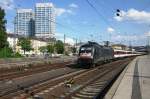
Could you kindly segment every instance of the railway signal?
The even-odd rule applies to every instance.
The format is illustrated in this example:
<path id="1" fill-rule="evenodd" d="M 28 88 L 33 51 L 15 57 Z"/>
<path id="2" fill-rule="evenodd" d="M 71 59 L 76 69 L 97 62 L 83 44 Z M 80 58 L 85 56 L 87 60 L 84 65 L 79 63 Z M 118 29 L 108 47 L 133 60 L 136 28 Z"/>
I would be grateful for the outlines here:
<path id="1" fill-rule="evenodd" d="M 117 9 L 116 12 L 116 16 L 121 16 L 121 12 L 120 9 Z"/>

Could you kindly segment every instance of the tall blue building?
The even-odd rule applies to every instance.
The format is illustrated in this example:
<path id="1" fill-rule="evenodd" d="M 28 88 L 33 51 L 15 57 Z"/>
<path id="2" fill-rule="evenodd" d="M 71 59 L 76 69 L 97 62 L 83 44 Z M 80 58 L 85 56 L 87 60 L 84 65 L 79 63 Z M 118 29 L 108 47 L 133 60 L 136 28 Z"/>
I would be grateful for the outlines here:
<path id="1" fill-rule="evenodd" d="M 35 9 L 35 36 L 39 38 L 52 38 L 54 37 L 55 27 L 55 20 L 54 7 L 52 3 L 37 3 Z"/>
<path id="2" fill-rule="evenodd" d="M 18 9 L 16 13 L 16 15 L 14 25 L 14 33 L 20 35 L 28 37 L 28 36 L 32 36 L 34 32 L 34 22 L 33 18 L 34 18 L 33 14 L 32 9 Z"/>

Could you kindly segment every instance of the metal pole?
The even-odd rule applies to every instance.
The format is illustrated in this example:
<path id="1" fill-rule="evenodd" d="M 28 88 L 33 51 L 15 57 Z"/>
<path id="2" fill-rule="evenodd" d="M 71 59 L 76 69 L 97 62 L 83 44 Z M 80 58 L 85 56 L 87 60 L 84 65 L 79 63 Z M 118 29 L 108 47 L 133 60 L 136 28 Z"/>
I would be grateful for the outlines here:
<path id="1" fill-rule="evenodd" d="M 75 53 L 77 53 L 77 39 L 76 37 L 76 39 L 75 50 L 76 48 Z"/>
<path id="2" fill-rule="evenodd" d="M 109 33 L 110 39 L 110 43 L 111 41 L 111 33 Z"/>
<path id="3" fill-rule="evenodd" d="M 66 35 L 64 33 L 64 56 L 65 54 L 65 45 Z"/>
<path id="4" fill-rule="evenodd" d="M 64 33 L 64 47 L 63 58 L 63 62 L 64 62 L 65 50 L 65 43 L 66 35 Z"/>

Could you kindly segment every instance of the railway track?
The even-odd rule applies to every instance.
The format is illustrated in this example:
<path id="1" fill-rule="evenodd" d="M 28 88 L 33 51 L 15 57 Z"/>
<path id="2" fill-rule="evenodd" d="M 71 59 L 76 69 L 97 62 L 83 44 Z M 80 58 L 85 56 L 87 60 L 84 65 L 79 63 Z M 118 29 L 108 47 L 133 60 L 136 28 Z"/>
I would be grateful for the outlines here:
<path id="1" fill-rule="evenodd" d="M 33 91 L 38 91 L 39 89 L 40 87 L 40 89 L 44 87 L 45 89 L 46 85 L 50 84 L 49 85 L 53 84 L 51 85 L 55 85 L 57 81 L 58 82 L 61 81 L 63 78 L 65 81 L 65 78 L 76 75 L 85 71 L 87 70 L 72 69 L 68 68 L 63 68 L 60 70 L 60 69 L 56 71 L 58 72 L 52 71 L 54 72 L 47 72 L 41 76 L 42 75 L 38 75 L 28 78 L 30 77 L 26 78 L 30 80 L 28 80 L 24 81 L 17 84 L 15 83 L 11 84 L 14 86 L 9 85 L 11 86 L 7 86 L 2 89 L 1 87 L 1 90 L 0 99 L 2 98 L 3 99 L 10 99 L 15 96 L 22 94 L 24 94 L 26 90 L 28 90 L 37 89 Z M 57 75 L 54 75 L 50 77 L 49 75 L 55 74 L 58 73 Z M 34 78 L 33 80 L 31 79 Z M 19 85 L 21 86 L 18 86 Z"/>
<path id="2" fill-rule="evenodd" d="M 58 64 L 62 64 L 67 62 L 71 62 L 72 60 L 72 62 L 76 60 L 75 58 L 71 58 L 69 59 L 62 59 L 64 60 L 60 59 L 62 60 L 58 59 L 53 60 L 55 59 L 48 59 L 50 60 L 45 59 L 45 60 L 42 59 L 37 61 L 33 60 L 27 61 L 29 62 L 25 61 L 20 62 L 16 63 L 18 62 L 14 63 L 9 63 L 3 64 L 5 63 L 1 64 L 0 65 L 0 75 L 3 75 L 7 73 L 7 74 L 10 73 L 15 72 L 19 71 L 17 72 L 31 69 L 40 68 L 46 66 L 48 66 L 56 64 L 57 65 Z"/>
<path id="3" fill-rule="evenodd" d="M 98 68 L 91 72 L 85 73 L 87 74 L 82 74 L 75 77 L 74 76 L 75 83 L 71 88 L 67 88 L 66 89 L 65 84 L 59 87 L 54 89 L 55 90 L 44 90 L 43 93 L 39 93 L 38 92 L 37 97 L 42 97 L 44 99 L 58 99 L 56 98 L 61 99 L 91 99 L 103 89 L 108 83 L 109 79 L 111 79 L 113 73 L 117 74 L 115 69 L 117 69 L 120 64 L 121 68 L 122 68 L 130 61 L 121 61 L 123 62 L 118 62 L 114 64 L 110 64 L 106 67 L 100 68 Z M 84 90 L 88 91 L 86 92 L 82 91 Z M 120 71 L 120 67 L 119 69 L 118 73 Z M 110 65 L 113 65 L 111 68 Z M 92 87 L 90 86 L 93 86 L 93 90 Z M 91 94 L 91 95 L 89 94 L 90 92 Z M 124 65 L 121 64 L 123 63 Z M 95 94 L 94 92 L 95 90 Z M 91 90 L 90 88 L 91 87 Z M 84 93 L 86 94 L 83 94 Z"/>
<path id="4" fill-rule="evenodd" d="M 125 62 L 120 68 L 114 68 L 117 70 L 113 70 L 115 69 L 113 68 L 109 70 L 103 71 L 102 74 L 98 75 L 94 78 L 90 80 L 82 86 L 77 90 L 76 90 L 69 94 L 65 96 L 65 99 L 94 99 L 92 98 L 98 99 L 102 99 L 105 94 L 106 91 L 105 91 L 107 87 L 116 75 L 122 71 L 122 70 L 128 63 L 129 62 Z M 95 97 L 98 96 L 97 98 Z"/>
<path id="5" fill-rule="evenodd" d="M 49 64 L 42 65 L 40 66 L 26 67 L 21 68 L 14 70 L 10 72 L 6 71 L 6 73 L 2 72 L 1 74 L 0 72 L 0 81 L 4 81 L 11 80 L 11 79 L 25 76 L 37 73 L 45 72 L 53 69 L 62 68 L 67 66 L 65 65 L 68 65 L 72 63 L 70 62 L 65 62 L 63 63 Z"/>
<path id="6" fill-rule="evenodd" d="M 131 59 L 124 59 L 126 60 L 122 60 L 116 61 L 108 64 L 102 65 L 104 66 L 97 67 L 93 69 L 88 69 L 74 71 L 63 75 L 64 76 L 59 76 L 52 79 L 47 80 L 43 82 L 32 84 L 34 85 L 28 86 L 27 86 L 24 88 L 17 89 L 15 92 L 11 92 L 6 94 L 1 95 L 1 97 L 0 98 L 5 99 L 10 99 L 13 97 L 15 97 L 15 99 L 25 99 L 33 97 L 41 97 L 44 99 L 53 99 L 60 98 L 69 99 L 73 98 L 74 99 L 78 99 L 83 98 L 88 99 L 86 96 L 88 95 L 92 97 L 93 97 L 99 92 L 104 88 L 104 85 L 107 85 L 110 78 L 115 75 L 113 75 L 112 74 L 115 74 L 119 72 Z M 73 84 L 67 85 L 67 82 L 70 80 L 74 81 L 71 83 Z M 88 89 L 89 89 L 93 92 L 88 92 L 89 91 Z M 92 89 L 92 85 L 95 89 Z M 99 87 L 98 89 L 95 88 Z M 87 91 L 87 94 L 86 92 L 84 91 Z M 96 85 L 98 86 L 93 86 Z M 97 89 L 97 93 L 96 92 Z M 94 92 L 95 90 L 95 94 Z M 98 76 L 95 76 L 96 75 Z M 110 77 L 107 77 L 108 76 Z M 84 94 L 86 95 L 83 95 Z"/>

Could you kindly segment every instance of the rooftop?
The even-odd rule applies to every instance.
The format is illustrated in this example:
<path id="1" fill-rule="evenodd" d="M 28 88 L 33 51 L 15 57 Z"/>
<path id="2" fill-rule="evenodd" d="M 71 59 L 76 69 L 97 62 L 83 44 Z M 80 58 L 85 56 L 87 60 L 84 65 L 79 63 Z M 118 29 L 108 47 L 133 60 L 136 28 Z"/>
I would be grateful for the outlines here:
<path id="1" fill-rule="evenodd" d="M 53 4 L 51 3 L 36 3 L 36 7 L 53 7 Z"/>
<path id="2" fill-rule="evenodd" d="M 21 13 L 28 12 L 32 12 L 32 9 L 17 9 L 17 13 Z"/>
<path id="3" fill-rule="evenodd" d="M 54 38 L 42 38 L 30 37 L 32 40 L 44 41 L 45 42 L 51 42 L 57 40 Z M 16 38 L 20 38 L 25 37 L 17 34 L 7 34 L 8 37 Z"/>

